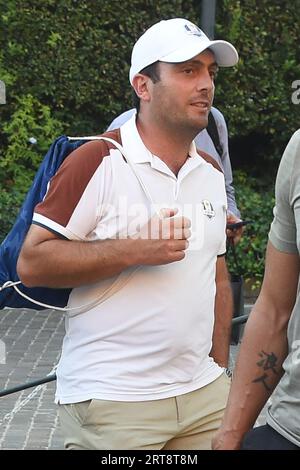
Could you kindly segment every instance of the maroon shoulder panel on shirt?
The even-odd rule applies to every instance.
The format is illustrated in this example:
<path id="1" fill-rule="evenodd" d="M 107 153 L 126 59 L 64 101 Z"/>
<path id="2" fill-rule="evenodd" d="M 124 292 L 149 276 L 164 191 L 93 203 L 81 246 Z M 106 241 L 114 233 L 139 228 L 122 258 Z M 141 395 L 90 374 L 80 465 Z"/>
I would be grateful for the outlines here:
<path id="1" fill-rule="evenodd" d="M 112 143 L 104 141 L 89 141 L 70 153 L 51 180 L 49 189 L 44 200 L 36 206 L 34 212 L 44 216 L 64 227 L 66 227 L 86 187 L 99 166 L 102 162 L 104 157 L 109 156 L 109 150 L 115 148 Z M 121 140 L 120 129 L 103 133 L 100 137 L 108 137 L 121 144 Z M 60 200 L 63 195 L 64 200 Z M 65 186 L 66 190 L 62 190 Z"/>
<path id="2" fill-rule="evenodd" d="M 223 172 L 220 166 L 216 160 L 211 156 L 202 150 L 198 149 L 197 148 L 197 153 L 206 161 L 211 164 L 218 170 L 223 173 Z"/>

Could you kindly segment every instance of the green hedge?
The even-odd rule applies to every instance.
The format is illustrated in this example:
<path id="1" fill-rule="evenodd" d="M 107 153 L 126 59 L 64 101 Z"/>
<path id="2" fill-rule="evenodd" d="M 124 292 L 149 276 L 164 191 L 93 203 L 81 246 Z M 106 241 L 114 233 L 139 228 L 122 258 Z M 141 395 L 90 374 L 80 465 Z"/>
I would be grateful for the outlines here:
<path id="1" fill-rule="evenodd" d="M 13 223 L 27 191 L 30 186 L 41 160 L 41 156 L 45 154 L 49 147 L 52 141 L 54 136 L 62 132 L 62 126 L 60 122 L 51 116 L 51 111 L 49 107 L 41 104 L 38 100 L 30 95 L 27 95 L 17 100 L 18 105 L 10 120 L 4 124 L 3 129 L 6 135 L 7 139 L 5 151 L 2 150 L 0 162 L 0 184 L 1 188 L 0 197 L 0 241 L 6 235 Z M 29 142 L 30 137 L 36 138 L 38 142 L 34 145 Z"/>
<path id="2" fill-rule="evenodd" d="M 128 82 L 129 59 L 133 43 L 146 27 L 162 18 L 183 16 L 199 23 L 201 7 L 199 1 L 158 0 L 84 0 L 80 2 L 75 0 L 0 0 L 0 72 L 6 80 L 8 73 L 14 83 L 7 90 L 10 115 L 17 103 L 16 99 L 29 94 L 50 107 L 55 116 L 63 123 L 66 131 L 74 133 L 103 130 L 114 116 L 131 105 L 131 92 Z M 267 135 L 271 139 L 266 150 L 271 158 L 280 154 L 280 150 L 291 134 L 299 125 L 296 106 L 291 102 L 292 82 L 300 78 L 298 15 L 300 7 L 300 0 L 242 0 L 218 0 L 216 36 L 231 40 L 236 46 L 240 55 L 239 67 L 221 71 L 216 86 L 216 103 L 224 112 L 230 124 L 231 136 L 240 136 L 255 132 Z"/>
<path id="3" fill-rule="evenodd" d="M 90 0 L 86 1 L 64 0 L 28 0 L 1 1 L 2 5 L 0 19 L 2 63 L 15 79 L 14 86 L 7 91 L 11 101 L 20 96 L 30 94 L 45 104 L 50 106 L 53 112 L 64 124 L 66 131 L 73 133 L 98 131 L 106 126 L 114 116 L 131 103 L 131 92 L 128 80 L 129 64 L 132 46 L 137 38 L 146 27 L 162 18 L 181 16 L 187 16 L 193 20 L 198 19 L 191 0 L 173 0 L 169 1 L 145 0 Z"/>
<path id="4" fill-rule="evenodd" d="M 273 208 L 275 203 L 274 192 L 274 184 L 266 187 L 263 181 L 250 177 L 245 173 L 240 171 L 235 173 L 234 177 L 236 193 L 236 199 L 244 219 L 251 220 L 251 224 L 246 226 L 242 239 L 235 249 L 237 257 L 237 267 L 231 251 L 229 249 L 227 258 L 229 271 L 234 274 L 242 274 L 246 280 L 251 280 L 254 287 L 259 287 L 263 277 L 264 271 L 265 253 L 270 226 L 273 216 Z"/>
<path id="5" fill-rule="evenodd" d="M 251 140 L 254 150 L 253 154 L 259 152 L 262 158 L 267 156 L 271 166 L 273 161 L 281 156 L 282 151 L 292 134 L 299 126 L 299 116 L 300 106 L 292 103 L 292 83 L 300 78 L 299 20 L 300 0 L 291 1 L 287 0 L 224 0 L 218 2 L 216 37 L 225 38 L 233 43 L 238 50 L 240 57 L 238 67 L 228 69 L 222 72 L 217 83 L 215 103 L 222 109 L 229 123 L 231 137 L 253 135 L 259 142 L 261 134 L 265 137 L 263 147 L 255 147 L 255 138 Z"/>

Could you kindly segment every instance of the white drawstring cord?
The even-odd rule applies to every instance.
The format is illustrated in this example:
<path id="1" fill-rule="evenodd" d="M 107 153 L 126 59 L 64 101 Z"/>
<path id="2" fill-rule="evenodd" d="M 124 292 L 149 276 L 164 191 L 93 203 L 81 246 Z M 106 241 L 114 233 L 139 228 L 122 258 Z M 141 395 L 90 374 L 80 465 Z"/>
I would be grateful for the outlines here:
<path id="1" fill-rule="evenodd" d="M 20 291 L 16 286 L 19 284 L 21 284 L 21 281 L 17 281 L 15 282 L 11 281 L 7 281 L 1 286 L 0 287 L 0 292 L 7 288 L 13 287 L 19 295 L 33 303 L 34 303 L 45 308 L 49 308 L 59 310 L 65 310 L 65 308 L 51 306 L 35 300 L 31 298 L 25 294 Z"/>
<path id="2" fill-rule="evenodd" d="M 45 308 L 63 312 L 72 312 L 80 310 L 74 314 L 69 315 L 71 316 L 75 316 L 83 312 L 87 309 L 93 308 L 101 303 L 107 299 L 112 290 L 116 290 L 117 285 L 119 284 L 121 280 L 122 274 L 125 278 L 122 283 L 118 286 L 118 290 L 119 290 L 126 285 L 133 275 L 140 267 L 138 266 L 129 274 L 125 277 L 126 276 L 122 272 L 114 282 L 108 289 L 104 291 L 102 295 L 93 301 L 87 304 L 81 306 L 73 307 L 59 307 L 51 305 L 46 304 L 36 300 L 28 296 L 17 288 L 17 284 L 22 284 L 21 281 L 14 282 L 10 281 L 5 282 L 0 288 L 0 292 L 6 288 L 13 287 L 19 295 L 33 303 L 40 306 Z"/>
<path id="3" fill-rule="evenodd" d="M 6 288 L 13 287 L 17 285 L 17 284 L 21 284 L 21 281 L 15 281 L 17 282 L 10 281 L 5 282 L 1 287 L 0 285 L 0 292 Z"/>

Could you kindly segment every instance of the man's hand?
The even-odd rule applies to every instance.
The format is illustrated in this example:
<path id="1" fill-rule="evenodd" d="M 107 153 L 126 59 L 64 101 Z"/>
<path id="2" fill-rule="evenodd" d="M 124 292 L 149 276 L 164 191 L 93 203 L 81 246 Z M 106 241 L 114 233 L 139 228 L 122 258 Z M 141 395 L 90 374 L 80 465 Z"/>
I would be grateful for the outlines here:
<path id="1" fill-rule="evenodd" d="M 232 241 L 234 245 L 238 244 L 241 238 L 244 231 L 244 227 L 240 227 L 236 229 L 227 229 L 226 232 L 228 238 L 231 243 Z M 230 212 L 228 212 L 227 217 L 227 224 L 231 224 L 236 223 L 241 221 L 242 220 Z"/>
<path id="2" fill-rule="evenodd" d="M 182 260 L 185 256 L 185 252 L 189 244 L 188 239 L 191 235 L 190 227 L 192 222 L 187 218 L 182 216 L 174 217 L 178 210 L 167 208 L 161 210 L 159 215 L 154 216 L 135 234 L 134 238 L 137 244 L 136 249 L 140 250 L 139 257 L 139 264 L 146 265 L 154 265 L 167 264 L 173 262 Z"/>
<path id="3" fill-rule="evenodd" d="M 239 450 L 241 445 L 242 440 L 240 436 L 239 437 L 235 436 L 235 432 L 227 432 L 221 427 L 217 432 L 213 438 L 212 441 L 212 450 Z"/>

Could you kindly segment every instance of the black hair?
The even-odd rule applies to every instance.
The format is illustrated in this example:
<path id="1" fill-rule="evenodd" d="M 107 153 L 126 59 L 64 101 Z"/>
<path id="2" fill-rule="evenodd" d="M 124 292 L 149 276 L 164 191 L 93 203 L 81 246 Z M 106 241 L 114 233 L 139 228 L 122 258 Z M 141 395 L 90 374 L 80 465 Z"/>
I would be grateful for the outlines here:
<path id="1" fill-rule="evenodd" d="M 158 64 L 159 66 L 159 61 L 157 61 L 142 69 L 139 73 L 147 76 L 151 79 L 153 83 L 157 83 L 160 79 L 159 69 Z M 133 91 L 133 104 L 136 109 L 138 114 L 140 108 L 140 99 L 134 90 Z"/>

